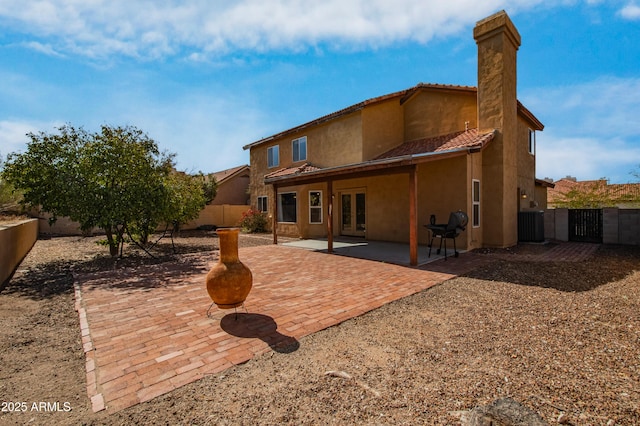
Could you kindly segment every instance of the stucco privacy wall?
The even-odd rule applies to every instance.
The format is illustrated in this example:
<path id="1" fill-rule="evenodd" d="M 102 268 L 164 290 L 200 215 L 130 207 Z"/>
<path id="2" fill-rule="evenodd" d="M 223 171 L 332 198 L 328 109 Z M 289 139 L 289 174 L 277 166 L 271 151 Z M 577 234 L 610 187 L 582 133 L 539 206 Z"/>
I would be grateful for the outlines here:
<path id="1" fill-rule="evenodd" d="M 242 214 L 251 208 L 249 205 L 233 205 L 225 204 L 223 205 L 207 205 L 200 213 L 198 218 L 182 226 L 181 229 L 186 230 L 196 229 L 201 226 L 208 225 L 214 225 L 218 227 L 236 227 L 242 218 Z"/>
<path id="2" fill-rule="evenodd" d="M 0 225 L 0 288 L 4 287 L 6 283 L 22 260 L 27 254 L 36 242 L 38 234 L 38 219 L 32 219 L 19 222 L 15 224 L 4 226 Z"/>
<path id="3" fill-rule="evenodd" d="M 52 224 L 49 223 L 49 218 L 52 216 L 47 213 L 42 213 L 39 219 L 39 233 L 45 235 L 59 235 L 64 236 L 87 235 L 98 234 L 102 232 L 99 228 L 94 228 L 88 232 L 83 232 L 78 222 L 73 221 L 67 217 L 60 217 Z"/>
<path id="4" fill-rule="evenodd" d="M 237 226 L 242 217 L 242 213 L 250 209 L 250 205 L 236 205 L 224 204 L 222 205 L 207 205 L 204 209 L 200 211 L 198 218 L 185 224 L 181 229 L 186 230 L 192 230 L 205 225 L 213 225 L 219 227 L 232 227 Z M 39 219 L 40 223 L 39 226 L 40 234 L 49 235 L 69 236 L 76 235 L 99 235 L 104 233 L 100 228 L 92 228 L 91 232 L 83 233 L 80 228 L 80 224 L 65 217 L 59 218 L 53 225 L 49 225 L 48 221 L 48 217 L 45 213 L 45 217 Z M 159 232 L 164 230 L 164 224 L 157 228 Z"/>

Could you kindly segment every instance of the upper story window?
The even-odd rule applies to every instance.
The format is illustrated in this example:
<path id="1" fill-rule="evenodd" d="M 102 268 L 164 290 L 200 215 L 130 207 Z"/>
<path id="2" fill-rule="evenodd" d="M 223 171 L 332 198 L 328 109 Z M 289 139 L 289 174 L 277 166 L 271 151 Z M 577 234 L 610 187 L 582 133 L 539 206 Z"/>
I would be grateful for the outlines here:
<path id="1" fill-rule="evenodd" d="M 530 129 L 529 128 L 528 148 L 528 152 L 531 154 L 535 155 L 535 131 Z"/>
<path id="2" fill-rule="evenodd" d="M 307 160 L 307 147 L 306 149 L 307 141 L 307 137 L 305 136 L 296 139 L 292 141 L 292 157 L 293 162 L 302 161 Z"/>
<path id="3" fill-rule="evenodd" d="M 279 164 L 279 145 L 275 145 L 270 147 L 267 149 L 268 163 L 268 168 L 277 167 Z"/>

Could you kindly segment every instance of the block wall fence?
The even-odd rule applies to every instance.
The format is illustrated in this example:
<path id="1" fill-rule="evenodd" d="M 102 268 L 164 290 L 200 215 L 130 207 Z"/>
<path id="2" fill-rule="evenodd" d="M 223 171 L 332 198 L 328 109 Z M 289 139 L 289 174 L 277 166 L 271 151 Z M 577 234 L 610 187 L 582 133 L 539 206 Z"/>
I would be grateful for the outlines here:
<path id="1" fill-rule="evenodd" d="M 15 270 L 36 242 L 38 235 L 38 219 L 31 219 L 18 222 L 15 224 L 0 226 L 0 289 L 4 288 L 13 274 Z"/>
<path id="2" fill-rule="evenodd" d="M 640 245 L 640 209 L 631 209 L 603 208 L 603 244 Z M 563 241 L 568 241 L 569 237 L 569 218 L 568 209 L 564 208 L 544 210 L 544 223 L 545 239 Z"/>

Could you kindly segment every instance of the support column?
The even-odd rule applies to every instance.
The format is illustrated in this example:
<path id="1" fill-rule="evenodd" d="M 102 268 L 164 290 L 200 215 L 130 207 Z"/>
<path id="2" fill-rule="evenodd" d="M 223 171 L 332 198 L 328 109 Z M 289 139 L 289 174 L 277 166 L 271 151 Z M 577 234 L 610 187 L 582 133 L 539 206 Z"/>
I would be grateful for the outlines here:
<path id="1" fill-rule="evenodd" d="M 334 199 L 333 194 L 333 183 L 332 179 L 327 181 L 328 203 L 327 231 L 327 236 L 328 244 L 327 249 L 328 253 L 333 253 L 333 203 Z"/>
<path id="2" fill-rule="evenodd" d="M 277 185 L 273 185 L 274 194 L 272 203 L 272 207 L 273 215 L 272 222 L 273 244 L 277 245 L 277 223 L 278 212 L 277 205 L 278 189 Z"/>
<path id="3" fill-rule="evenodd" d="M 410 233 L 409 237 L 410 251 L 410 266 L 417 266 L 418 262 L 418 232 L 417 209 L 418 200 L 417 199 L 417 179 L 416 166 L 413 166 L 410 171 L 409 176 L 409 221 Z"/>

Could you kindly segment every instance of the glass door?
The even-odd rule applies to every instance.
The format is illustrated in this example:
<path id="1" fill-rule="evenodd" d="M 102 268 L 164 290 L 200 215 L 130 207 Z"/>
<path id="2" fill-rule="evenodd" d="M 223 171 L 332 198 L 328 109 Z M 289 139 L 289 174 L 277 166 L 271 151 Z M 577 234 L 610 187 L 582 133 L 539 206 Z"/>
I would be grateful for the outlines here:
<path id="1" fill-rule="evenodd" d="M 341 234 L 349 236 L 365 236 L 366 226 L 366 193 L 362 190 L 354 190 L 354 191 L 341 192 Z"/>

